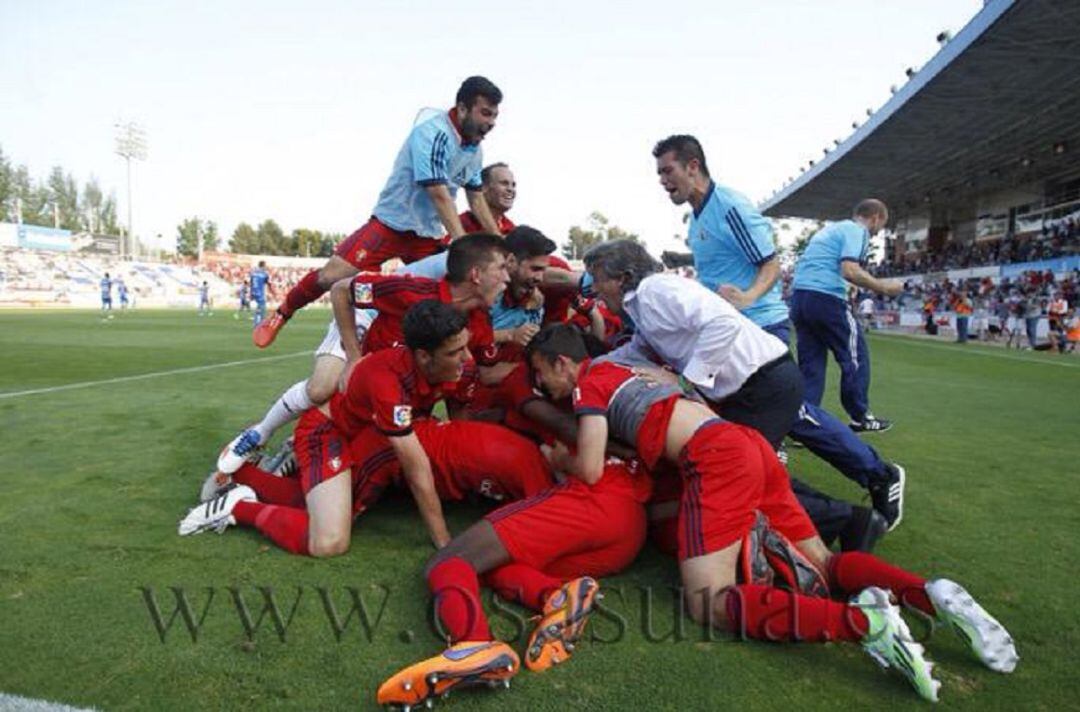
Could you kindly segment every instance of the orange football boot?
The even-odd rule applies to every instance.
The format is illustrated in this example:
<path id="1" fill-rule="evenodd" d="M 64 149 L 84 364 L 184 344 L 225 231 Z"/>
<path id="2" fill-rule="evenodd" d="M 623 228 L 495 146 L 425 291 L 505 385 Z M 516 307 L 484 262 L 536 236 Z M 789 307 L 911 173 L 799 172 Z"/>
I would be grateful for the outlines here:
<path id="1" fill-rule="evenodd" d="M 535 672 L 541 672 L 568 659 L 572 653 L 576 642 L 583 633 L 588 616 L 593 609 L 596 600 L 602 598 L 597 581 L 587 576 L 569 581 L 548 597 L 540 620 L 530 637 L 526 648 L 525 667 Z"/>
<path id="2" fill-rule="evenodd" d="M 259 348 L 266 348 L 272 344 L 281 328 L 283 327 L 287 320 L 281 313 L 275 310 L 271 315 L 263 320 L 253 331 L 253 342 Z"/>
<path id="3" fill-rule="evenodd" d="M 486 684 L 492 687 L 509 687 L 510 681 L 520 669 L 520 659 L 510 646 L 500 641 L 462 641 L 451 646 L 440 654 L 412 665 L 398 672 L 382 684 L 377 693 L 377 702 L 381 705 L 397 705 L 407 712 L 411 707 L 422 703 L 428 706 L 435 697 L 447 695 L 451 690 L 460 687 Z"/>

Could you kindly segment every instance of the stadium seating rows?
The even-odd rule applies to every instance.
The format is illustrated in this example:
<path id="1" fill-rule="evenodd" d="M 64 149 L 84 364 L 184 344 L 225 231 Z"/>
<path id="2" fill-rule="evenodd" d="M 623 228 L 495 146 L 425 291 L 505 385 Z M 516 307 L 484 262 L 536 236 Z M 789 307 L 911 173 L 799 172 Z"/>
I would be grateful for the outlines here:
<path id="1" fill-rule="evenodd" d="M 96 306 L 100 304 L 100 281 L 107 271 L 113 279 L 122 278 L 127 286 L 131 300 L 143 306 L 193 306 L 197 304 L 198 286 L 204 280 L 208 282 L 213 302 L 235 306 L 238 287 L 246 278 L 250 268 L 245 264 L 220 261 L 200 267 L 183 262 L 122 261 L 109 257 L 22 249 L 0 248 L 0 303 L 10 305 Z M 269 267 L 273 294 L 282 294 L 311 268 L 304 266 Z"/>

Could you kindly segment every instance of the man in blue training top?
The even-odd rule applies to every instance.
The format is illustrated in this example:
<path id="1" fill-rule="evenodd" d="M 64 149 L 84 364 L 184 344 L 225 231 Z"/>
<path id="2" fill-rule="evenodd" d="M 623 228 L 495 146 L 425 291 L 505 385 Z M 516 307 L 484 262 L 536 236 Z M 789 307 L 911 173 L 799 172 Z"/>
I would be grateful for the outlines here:
<path id="1" fill-rule="evenodd" d="M 249 276 L 250 292 L 250 299 L 255 305 L 252 317 L 254 326 L 257 327 L 261 321 L 265 318 L 267 289 L 270 281 L 270 276 L 267 271 L 265 261 L 260 261 L 256 269 L 251 271 Z"/>
<path id="2" fill-rule="evenodd" d="M 718 293 L 761 329 L 789 345 L 791 325 L 778 282 L 779 265 L 770 224 L 745 197 L 735 191 L 716 184 L 710 176 L 701 144 L 694 136 L 673 135 L 657 143 L 653 150 L 661 185 L 675 205 L 689 204 L 693 210 L 688 241 L 692 251 L 698 280 L 712 291 Z M 788 435 L 869 491 L 875 508 L 885 518 L 891 530 L 901 521 L 905 472 L 898 464 L 884 462 L 874 449 L 861 442 L 837 417 L 805 398 Z"/>
<path id="3" fill-rule="evenodd" d="M 842 405 L 851 418 L 850 427 L 857 432 L 883 432 L 892 426 L 889 420 L 876 418 L 870 411 L 868 397 L 870 378 L 870 358 L 865 339 L 847 300 L 847 283 L 888 296 L 897 296 L 903 291 L 900 282 L 879 280 L 870 275 L 861 265 L 866 261 L 870 237 L 878 232 L 888 221 L 888 209 L 881 200 L 864 199 L 856 207 L 852 219 L 830 224 L 814 235 L 797 263 L 792 284 L 791 310 L 798 341 L 798 361 L 804 378 L 806 401 L 820 405 L 825 383 L 827 353 L 831 351 L 841 371 L 840 393 Z"/>
<path id="4" fill-rule="evenodd" d="M 101 297 L 101 307 L 102 311 L 108 310 L 112 311 L 112 281 L 108 272 L 106 272 L 100 281 Z"/>
<path id="5" fill-rule="evenodd" d="M 485 232 L 500 233 L 482 192 L 481 171 L 483 165 L 480 144 L 496 124 L 503 93 L 494 83 L 482 76 L 473 76 L 463 81 L 451 109 L 421 116 L 398 153 L 390 176 L 377 201 L 370 220 L 342 242 L 323 268 L 309 273 L 293 286 L 272 315 L 256 328 L 252 339 L 259 348 L 267 348 L 293 313 L 319 298 L 337 281 L 364 271 L 377 271 L 384 262 L 397 257 L 407 264 L 445 249 L 444 235 L 453 241 L 466 233 L 455 204 L 457 190 L 464 187 L 471 213 Z"/>
<path id="6" fill-rule="evenodd" d="M 115 282 L 120 303 L 121 309 L 125 309 L 129 306 L 128 291 L 126 285 L 122 277 L 118 277 Z"/>

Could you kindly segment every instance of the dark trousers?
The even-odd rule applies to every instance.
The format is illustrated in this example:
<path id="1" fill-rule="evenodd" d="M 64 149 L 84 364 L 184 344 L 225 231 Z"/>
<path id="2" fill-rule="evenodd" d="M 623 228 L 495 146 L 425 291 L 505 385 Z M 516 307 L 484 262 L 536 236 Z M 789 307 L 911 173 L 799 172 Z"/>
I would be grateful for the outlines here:
<path id="1" fill-rule="evenodd" d="M 960 343 L 965 343 L 968 339 L 968 334 L 969 318 L 965 316 L 957 316 L 956 321 L 957 341 Z"/>
<path id="2" fill-rule="evenodd" d="M 872 482 L 889 476 L 885 463 L 874 449 L 860 439 L 843 423 L 829 412 L 817 405 L 804 401 L 798 410 L 796 418 L 787 434 L 849 478 L 865 488 Z M 765 331 L 775 336 L 789 346 L 791 321 L 785 321 L 764 327 Z"/>
<path id="3" fill-rule="evenodd" d="M 825 384 L 828 352 L 832 353 L 841 371 L 840 395 L 842 405 L 853 420 L 862 421 L 869 409 L 868 396 L 870 380 L 870 357 L 863 334 L 846 302 L 834 296 L 809 290 L 795 290 L 791 299 L 791 317 L 796 329 L 799 365 L 805 382 L 805 399 L 811 404 L 820 406 Z"/>

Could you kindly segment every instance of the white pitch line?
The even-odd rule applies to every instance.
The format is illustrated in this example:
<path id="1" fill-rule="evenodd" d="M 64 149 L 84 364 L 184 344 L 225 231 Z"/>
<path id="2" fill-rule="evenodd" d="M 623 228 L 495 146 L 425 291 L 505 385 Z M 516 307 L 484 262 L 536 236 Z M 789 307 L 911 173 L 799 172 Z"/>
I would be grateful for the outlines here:
<path id="1" fill-rule="evenodd" d="M 291 358 L 302 355 L 312 355 L 310 350 L 274 356 L 177 369 L 92 381 L 81 382 L 52 387 L 0 393 L 0 400 L 32 395 L 58 392 L 126 382 L 150 379 L 166 376 L 200 372 L 248 364 L 269 362 Z"/>
<path id="2" fill-rule="evenodd" d="M 896 334 L 878 332 L 872 335 L 901 341 L 918 348 L 928 348 L 947 351 L 951 353 L 975 355 L 1034 364 L 1069 368 L 1071 369 L 1080 368 L 1080 363 L 1071 363 L 1067 361 L 1059 361 L 1028 358 L 992 351 L 985 347 L 976 346 L 972 348 L 953 347 L 928 341 L 919 337 L 902 334 Z M 1075 358 L 1070 356 L 1059 355 L 1066 359 Z"/>
<path id="3" fill-rule="evenodd" d="M 96 708 L 78 708 L 41 699 L 31 698 L 0 692 L 0 709 L 12 712 L 95 712 Z"/>

